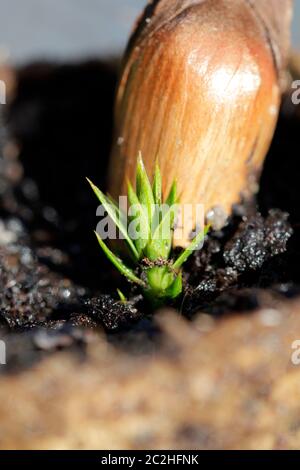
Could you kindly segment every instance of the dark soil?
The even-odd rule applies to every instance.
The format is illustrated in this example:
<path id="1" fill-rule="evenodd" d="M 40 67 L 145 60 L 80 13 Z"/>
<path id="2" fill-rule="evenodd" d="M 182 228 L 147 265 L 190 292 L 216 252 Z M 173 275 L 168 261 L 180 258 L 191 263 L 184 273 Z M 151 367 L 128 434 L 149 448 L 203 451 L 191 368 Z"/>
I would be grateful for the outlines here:
<path id="1" fill-rule="evenodd" d="M 5 335 L 11 351 L 15 351 L 13 365 L 25 365 L 54 350 L 73 347 L 81 353 L 89 339 L 89 331 L 104 328 L 110 341 L 136 352 L 147 352 L 156 340 L 159 331 L 152 321 L 152 314 L 137 292 L 132 292 L 128 304 L 119 303 L 115 286 L 128 288 L 103 257 L 94 239 L 93 230 L 96 224 L 96 203 L 85 181 L 85 176 L 89 176 L 103 188 L 112 136 L 112 112 L 117 73 L 115 64 L 89 62 L 84 64 L 62 65 L 39 63 L 18 70 L 18 87 L 15 98 L 5 113 L 6 134 L 3 138 L 2 149 L 3 156 L 0 161 L 0 288 L 0 331 Z M 186 266 L 184 274 L 186 289 L 184 297 L 175 307 L 190 319 L 199 311 L 219 316 L 233 311 L 248 312 L 260 306 L 270 306 L 280 298 L 300 295 L 299 247 L 300 195 L 298 188 L 299 170 L 295 156 L 299 123 L 291 112 L 286 113 L 284 106 L 274 140 L 263 172 L 260 192 L 256 201 L 236 207 L 228 226 L 220 232 L 210 233 L 203 250 L 195 253 Z"/>

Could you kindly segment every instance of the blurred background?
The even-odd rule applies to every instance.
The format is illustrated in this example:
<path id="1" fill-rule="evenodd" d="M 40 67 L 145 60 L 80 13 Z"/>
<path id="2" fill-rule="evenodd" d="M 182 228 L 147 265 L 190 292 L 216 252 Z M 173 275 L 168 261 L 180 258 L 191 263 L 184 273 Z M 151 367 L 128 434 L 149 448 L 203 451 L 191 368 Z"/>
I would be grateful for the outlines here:
<path id="1" fill-rule="evenodd" d="M 89 56 L 94 57 L 100 55 L 118 55 L 123 49 L 134 21 L 136 17 L 146 3 L 146 0 L 87 0 L 0 0 L 1 31 L 0 36 L 0 58 L 8 58 L 15 63 L 22 63 L 41 58 L 77 60 Z M 300 0 L 295 0 L 295 14 L 293 30 L 293 45 L 300 47 Z"/>

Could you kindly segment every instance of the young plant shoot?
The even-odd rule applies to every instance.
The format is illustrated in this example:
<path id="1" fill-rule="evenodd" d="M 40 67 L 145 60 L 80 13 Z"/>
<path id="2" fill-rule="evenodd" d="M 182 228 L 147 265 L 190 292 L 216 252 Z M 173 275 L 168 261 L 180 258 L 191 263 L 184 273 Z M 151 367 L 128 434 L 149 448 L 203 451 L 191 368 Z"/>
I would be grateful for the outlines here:
<path id="1" fill-rule="evenodd" d="M 178 203 L 176 182 L 174 180 L 169 194 L 163 204 L 162 197 L 162 181 L 159 167 L 156 163 L 153 185 L 151 185 L 141 157 L 139 155 L 137 164 L 136 179 L 136 190 L 128 181 L 128 224 L 125 215 L 111 198 L 107 196 L 89 180 L 88 180 L 95 194 L 124 239 L 131 255 L 133 268 L 128 266 L 120 257 L 113 253 L 98 233 L 95 232 L 100 246 L 109 260 L 127 280 L 139 286 L 146 298 L 156 305 L 165 303 L 169 300 L 175 299 L 183 292 L 181 268 L 195 249 L 199 247 L 208 231 L 208 226 L 196 236 L 187 249 L 183 250 L 181 254 L 175 259 L 172 254 L 173 232 L 178 207 Z"/>

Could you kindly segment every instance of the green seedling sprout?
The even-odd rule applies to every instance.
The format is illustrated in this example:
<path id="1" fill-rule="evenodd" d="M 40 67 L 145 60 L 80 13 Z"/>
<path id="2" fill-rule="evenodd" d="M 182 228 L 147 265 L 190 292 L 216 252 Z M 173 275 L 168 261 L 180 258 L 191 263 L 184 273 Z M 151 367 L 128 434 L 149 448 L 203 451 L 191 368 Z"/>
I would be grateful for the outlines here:
<path id="1" fill-rule="evenodd" d="M 156 167 L 152 185 L 151 185 L 141 157 L 139 155 L 137 164 L 136 181 L 136 190 L 128 181 L 128 199 L 130 208 L 128 214 L 130 223 L 125 222 L 126 218 L 113 200 L 107 196 L 89 180 L 88 181 L 101 204 L 122 235 L 128 248 L 132 261 L 132 267 L 127 266 L 123 260 L 112 251 L 95 231 L 99 245 L 107 257 L 120 273 L 126 277 L 128 281 L 139 286 L 144 296 L 156 305 L 163 304 L 170 300 L 176 299 L 182 292 L 183 288 L 182 281 L 182 267 L 192 253 L 201 243 L 209 230 L 209 226 L 205 227 L 204 231 L 199 233 L 185 250 L 174 260 L 172 250 L 173 235 L 178 205 L 177 188 L 176 181 L 172 186 L 168 196 L 163 205 L 162 198 L 162 182 L 160 170 L 157 163 Z M 132 236 L 128 227 L 136 224 L 138 236 Z M 120 301 L 125 301 L 125 296 L 119 291 Z"/>

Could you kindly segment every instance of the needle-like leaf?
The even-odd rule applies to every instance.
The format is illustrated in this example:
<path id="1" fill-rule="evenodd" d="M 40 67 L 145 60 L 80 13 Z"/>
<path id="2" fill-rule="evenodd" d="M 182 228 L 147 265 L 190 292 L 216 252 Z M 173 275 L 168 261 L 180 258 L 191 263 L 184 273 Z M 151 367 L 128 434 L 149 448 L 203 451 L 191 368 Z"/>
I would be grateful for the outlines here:
<path id="1" fill-rule="evenodd" d="M 165 202 L 165 204 L 169 205 L 170 207 L 176 204 L 177 204 L 177 183 L 175 180 L 172 185 L 169 193 L 167 198 Z"/>
<path id="2" fill-rule="evenodd" d="M 88 181 L 96 196 L 107 212 L 109 216 L 120 231 L 129 247 L 136 260 L 140 258 L 137 250 L 135 246 L 128 233 L 127 228 L 123 222 L 121 216 L 120 218 L 120 213 L 119 209 L 114 207 L 113 201 L 109 200 L 102 192 L 97 186 L 95 186 L 87 177 L 87 181 Z"/>
<path id="3" fill-rule="evenodd" d="M 107 246 L 100 237 L 96 231 L 95 234 L 100 246 L 104 252 L 107 257 L 111 262 L 119 271 L 121 274 L 125 276 L 128 280 L 141 286 L 145 287 L 145 286 L 144 282 L 135 275 L 133 271 L 124 264 L 122 260 L 115 255 Z"/>
<path id="4" fill-rule="evenodd" d="M 190 257 L 194 250 L 196 250 L 207 234 L 210 228 L 210 225 L 207 225 L 204 229 L 203 231 L 199 232 L 199 233 L 194 239 L 188 247 L 186 248 L 172 265 L 173 269 L 177 270 L 181 268 L 182 266 L 187 260 Z"/>
<path id="5" fill-rule="evenodd" d="M 130 231 L 133 231 L 135 235 L 139 235 L 134 240 L 135 246 L 137 250 L 139 258 L 141 257 L 146 246 L 149 240 L 150 232 L 150 228 L 149 221 L 147 213 L 144 209 L 130 183 L 128 181 L 128 199 L 131 211 L 134 211 L 134 214 L 130 214 L 131 218 Z"/>
<path id="6" fill-rule="evenodd" d="M 119 289 L 117 289 L 117 292 L 121 302 L 124 303 L 128 302 L 127 301 L 126 297 L 125 296 L 121 290 Z"/>
<path id="7" fill-rule="evenodd" d="M 162 201 L 162 182 L 160 170 L 158 164 L 156 162 L 155 171 L 153 183 L 153 191 L 154 201 L 156 205 L 161 205 Z"/>
<path id="8" fill-rule="evenodd" d="M 158 216 L 161 217 L 161 221 L 152 234 L 151 239 L 147 247 L 147 255 L 151 261 L 159 258 L 168 259 L 170 254 L 172 242 L 172 230 L 175 217 L 174 212 L 176 210 L 176 206 L 171 206 L 163 205 L 159 207 L 162 209 L 161 214 Z"/>
<path id="9" fill-rule="evenodd" d="M 154 208 L 155 206 L 153 193 L 152 189 L 142 158 L 141 154 L 139 154 L 138 158 L 136 176 L 136 193 L 139 200 L 142 206 L 146 209 L 149 221 L 151 222 L 154 212 Z"/>
<path id="10" fill-rule="evenodd" d="M 178 202 L 177 189 L 177 183 L 175 180 L 172 185 L 168 196 L 165 203 L 166 204 L 170 207 L 175 206 L 176 206 Z M 178 207 L 175 211 L 174 209 L 171 215 L 172 215 L 172 217 L 170 221 L 172 227 L 173 227 L 177 213 L 177 212 Z"/>

